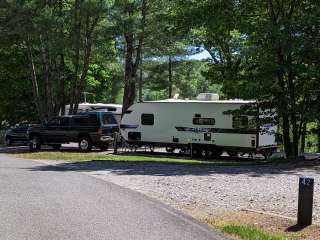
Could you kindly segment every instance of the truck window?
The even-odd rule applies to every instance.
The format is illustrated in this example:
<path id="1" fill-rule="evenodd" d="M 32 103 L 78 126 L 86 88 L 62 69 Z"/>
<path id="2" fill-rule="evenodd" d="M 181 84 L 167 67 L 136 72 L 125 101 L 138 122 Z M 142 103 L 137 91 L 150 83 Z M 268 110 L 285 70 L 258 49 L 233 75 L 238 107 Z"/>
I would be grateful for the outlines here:
<path id="1" fill-rule="evenodd" d="M 74 117 L 73 120 L 74 124 L 77 125 L 88 125 L 89 120 L 87 116 L 83 116 L 79 117 Z"/>
<path id="2" fill-rule="evenodd" d="M 60 124 L 60 119 L 58 118 L 55 118 L 51 119 L 48 123 L 49 126 L 59 126 Z"/>
<path id="3" fill-rule="evenodd" d="M 232 119 L 232 127 L 236 129 L 239 129 L 248 128 L 249 126 L 248 116 L 233 116 Z"/>
<path id="4" fill-rule="evenodd" d="M 145 114 L 141 114 L 141 124 L 144 125 L 154 125 L 154 115 L 152 114 L 147 114 L 143 113 Z"/>
<path id="5" fill-rule="evenodd" d="M 215 125 L 215 119 L 213 118 L 193 118 L 193 124 L 196 125 Z"/>
<path id="6" fill-rule="evenodd" d="M 112 114 L 103 114 L 102 120 L 104 125 L 111 124 L 117 124 L 116 120 Z"/>
<path id="7" fill-rule="evenodd" d="M 65 117 L 63 118 L 61 118 L 60 121 L 60 126 L 68 126 L 69 124 L 69 118 Z"/>

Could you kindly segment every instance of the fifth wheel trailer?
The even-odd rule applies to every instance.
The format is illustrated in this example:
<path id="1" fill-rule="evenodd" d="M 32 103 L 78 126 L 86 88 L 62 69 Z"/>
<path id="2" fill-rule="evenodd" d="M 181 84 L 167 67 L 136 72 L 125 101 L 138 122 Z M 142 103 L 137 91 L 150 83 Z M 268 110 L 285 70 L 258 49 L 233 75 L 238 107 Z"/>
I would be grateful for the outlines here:
<path id="1" fill-rule="evenodd" d="M 254 104 L 254 101 L 234 100 L 217 100 L 209 101 L 168 99 L 170 100 L 144 102 L 135 104 L 131 106 L 122 118 L 120 128 L 122 137 L 131 145 L 136 146 L 148 145 L 153 146 L 165 146 L 169 152 L 175 149 L 189 150 L 196 156 L 218 157 L 225 150 L 230 156 L 234 156 L 240 153 L 260 153 L 266 158 L 270 156 L 277 148 L 275 133 L 277 129 L 277 126 L 267 125 L 262 127 L 268 130 L 267 133 L 260 132 L 254 123 L 255 117 L 245 115 L 233 114 L 235 110 L 240 109 L 241 106 Z"/>

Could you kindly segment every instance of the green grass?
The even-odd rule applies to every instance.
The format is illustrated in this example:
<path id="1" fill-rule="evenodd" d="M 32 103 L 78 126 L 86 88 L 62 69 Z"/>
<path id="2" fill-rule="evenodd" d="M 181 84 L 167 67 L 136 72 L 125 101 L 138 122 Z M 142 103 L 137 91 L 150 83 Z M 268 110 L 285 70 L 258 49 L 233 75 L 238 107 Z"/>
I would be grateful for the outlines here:
<path id="1" fill-rule="evenodd" d="M 287 240 L 288 238 L 284 236 L 276 235 L 272 235 L 252 226 L 241 225 L 229 224 L 228 224 L 221 227 L 222 231 L 228 234 L 236 236 L 244 240 Z"/>
<path id="2" fill-rule="evenodd" d="M 34 153 L 30 153 L 16 154 L 14 155 L 20 158 L 31 159 L 55 160 L 78 161 L 91 161 L 95 160 L 104 161 L 130 162 L 145 163 L 152 163 L 175 164 L 199 165 L 228 166 L 237 166 L 260 165 L 280 162 L 278 159 L 265 161 L 266 160 L 212 160 L 208 161 L 185 158 L 179 158 L 160 156 L 144 156 L 140 154 L 121 154 L 117 155 L 109 154 L 82 153 L 66 152 L 36 152 Z"/>

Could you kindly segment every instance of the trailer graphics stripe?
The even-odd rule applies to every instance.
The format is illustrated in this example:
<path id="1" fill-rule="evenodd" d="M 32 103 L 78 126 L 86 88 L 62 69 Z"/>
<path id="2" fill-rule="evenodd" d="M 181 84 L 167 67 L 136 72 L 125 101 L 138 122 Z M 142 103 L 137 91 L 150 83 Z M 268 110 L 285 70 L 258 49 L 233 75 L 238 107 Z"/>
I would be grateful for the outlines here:
<path id="1" fill-rule="evenodd" d="M 139 125 L 135 125 L 125 124 L 121 124 L 120 127 L 122 129 L 135 129 L 139 127 Z"/>
<path id="2" fill-rule="evenodd" d="M 199 133 L 218 133 L 237 134 L 256 134 L 258 130 L 254 129 L 234 129 L 216 128 L 200 128 L 182 127 L 175 127 L 177 131 L 181 131 Z"/>

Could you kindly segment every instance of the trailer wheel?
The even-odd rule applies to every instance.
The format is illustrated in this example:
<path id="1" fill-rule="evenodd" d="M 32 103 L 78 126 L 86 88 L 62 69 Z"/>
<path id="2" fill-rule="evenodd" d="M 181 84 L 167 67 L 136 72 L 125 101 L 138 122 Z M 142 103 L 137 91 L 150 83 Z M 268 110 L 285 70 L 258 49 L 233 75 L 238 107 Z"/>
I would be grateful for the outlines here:
<path id="1" fill-rule="evenodd" d="M 153 154 L 155 148 L 154 145 L 149 145 L 150 150 Z"/>
<path id="2" fill-rule="evenodd" d="M 234 151 L 227 151 L 227 154 L 231 157 L 237 157 L 238 156 L 238 152 Z"/>
<path id="3" fill-rule="evenodd" d="M 166 147 L 166 152 L 171 153 L 173 153 L 175 150 L 175 148 L 171 147 Z"/>
<path id="4" fill-rule="evenodd" d="M 220 157 L 221 153 L 222 155 L 223 150 L 220 148 L 217 147 L 213 149 L 212 152 L 212 158 L 216 158 Z"/>
<path id="5" fill-rule="evenodd" d="M 199 148 L 193 148 L 192 151 L 192 157 L 194 158 L 198 158 L 202 156 L 201 152 L 203 151 Z"/>
<path id="6" fill-rule="evenodd" d="M 205 155 L 207 159 L 211 159 L 213 154 L 211 150 L 206 150 Z"/>

